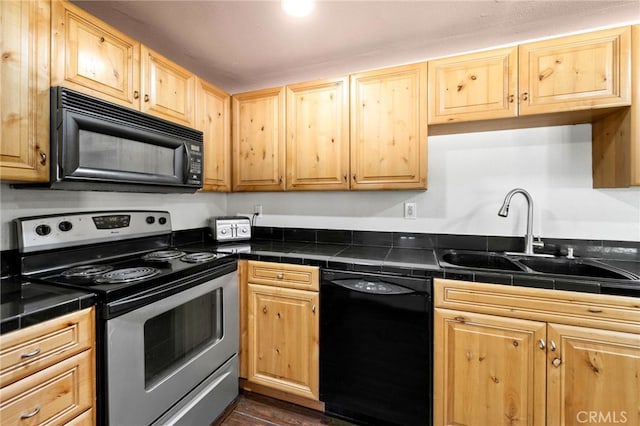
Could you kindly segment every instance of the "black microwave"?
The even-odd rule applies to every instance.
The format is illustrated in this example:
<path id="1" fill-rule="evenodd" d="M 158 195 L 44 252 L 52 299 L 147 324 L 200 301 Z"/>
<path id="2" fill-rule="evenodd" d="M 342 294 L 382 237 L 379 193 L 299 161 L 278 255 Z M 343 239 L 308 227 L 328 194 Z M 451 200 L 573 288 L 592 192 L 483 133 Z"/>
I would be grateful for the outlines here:
<path id="1" fill-rule="evenodd" d="M 51 92 L 51 177 L 47 186 L 54 189 L 168 193 L 177 192 L 194 192 L 202 187 L 203 147 L 203 136 L 202 132 L 61 87 L 52 87 Z"/>

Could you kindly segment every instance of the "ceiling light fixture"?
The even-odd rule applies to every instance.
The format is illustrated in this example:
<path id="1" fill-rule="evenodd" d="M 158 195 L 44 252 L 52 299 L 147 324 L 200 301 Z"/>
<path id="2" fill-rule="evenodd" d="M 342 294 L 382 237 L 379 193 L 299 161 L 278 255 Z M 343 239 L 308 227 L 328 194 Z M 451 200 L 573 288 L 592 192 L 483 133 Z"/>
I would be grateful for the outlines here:
<path id="1" fill-rule="evenodd" d="M 308 15 L 312 12 L 313 8 L 313 0 L 282 0 L 281 3 L 282 10 L 287 14 L 291 16 L 298 17 L 303 17 Z"/>

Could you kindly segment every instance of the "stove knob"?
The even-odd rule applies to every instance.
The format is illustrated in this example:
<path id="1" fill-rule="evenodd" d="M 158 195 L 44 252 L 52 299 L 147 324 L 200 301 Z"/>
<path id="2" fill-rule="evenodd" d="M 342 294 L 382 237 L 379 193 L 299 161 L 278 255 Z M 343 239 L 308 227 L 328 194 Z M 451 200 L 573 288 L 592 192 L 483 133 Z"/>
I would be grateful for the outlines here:
<path id="1" fill-rule="evenodd" d="M 63 221 L 58 224 L 58 226 L 59 230 L 65 232 L 69 231 L 71 230 L 73 226 L 71 222 L 67 221 Z"/>
<path id="2" fill-rule="evenodd" d="M 160 217 L 158 221 L 160 225 L 162 225 L 166 224 L 167 220 L 165 217 Z"/>
<path id="3" fill-rule="evenodd" d="M 227 230 L 225 229 L 221 229 L 220 232 L 223 236 L 224 235 L 227 233 Z"/>
<path id="4" fill-rule="evenodd" d="M 153 224 L 155 221 L 155 217 L 151 216 L 147 216 L 146 219 L 146 223 L 151 224 Z"/>
<path id="5" fill-rule="evenodd" d="M 35 229 L 36 234 L 37 234 L 40 236 L 45 236 L 51 233 L 51 227 L 45 224 L 41 224 L 43 225 L 38 225 Z"/>

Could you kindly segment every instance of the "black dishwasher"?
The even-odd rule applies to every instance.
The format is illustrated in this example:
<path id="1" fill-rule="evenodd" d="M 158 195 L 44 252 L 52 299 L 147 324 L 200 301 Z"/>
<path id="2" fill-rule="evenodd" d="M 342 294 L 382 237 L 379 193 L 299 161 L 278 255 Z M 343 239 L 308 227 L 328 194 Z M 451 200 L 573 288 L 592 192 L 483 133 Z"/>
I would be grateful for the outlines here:
<path id="1" fill-rule="evenodd" d="M 320 399 L 324 402 L 327 413 L 361 424 L 370 425 L 392 424 L 397 425 L 430 425 L 432 421 L 432 320 L 431 279 L 331 270 L 322 270 L 320 297 Z"/>

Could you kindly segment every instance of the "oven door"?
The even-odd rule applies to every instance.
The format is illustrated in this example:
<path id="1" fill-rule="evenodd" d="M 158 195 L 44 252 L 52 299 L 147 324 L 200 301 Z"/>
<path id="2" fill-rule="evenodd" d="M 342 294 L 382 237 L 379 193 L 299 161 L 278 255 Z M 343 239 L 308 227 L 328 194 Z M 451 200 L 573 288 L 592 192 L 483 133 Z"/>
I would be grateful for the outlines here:
<path id="1" fill-rule="evenodd" d="M 106 347 L 107 355 L 107 424 L 115 426 L 148 425 L 161 416 L 236 354 L 239 344 L 239 329 L 237 275 L 234 271 L 142 307 L 107 321 Z"/>

